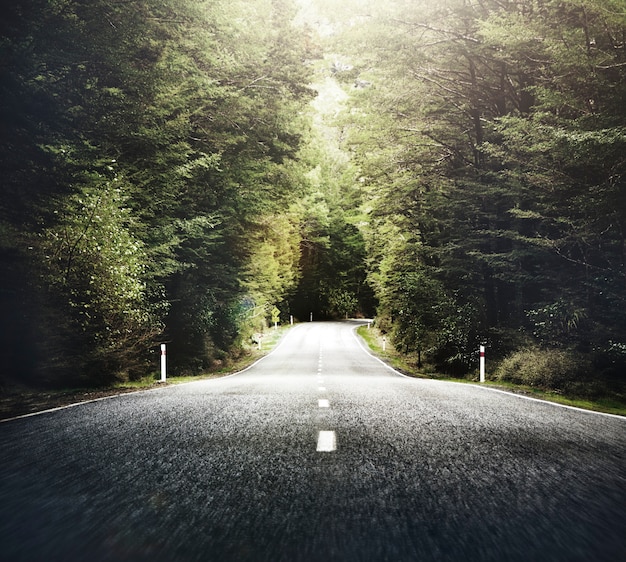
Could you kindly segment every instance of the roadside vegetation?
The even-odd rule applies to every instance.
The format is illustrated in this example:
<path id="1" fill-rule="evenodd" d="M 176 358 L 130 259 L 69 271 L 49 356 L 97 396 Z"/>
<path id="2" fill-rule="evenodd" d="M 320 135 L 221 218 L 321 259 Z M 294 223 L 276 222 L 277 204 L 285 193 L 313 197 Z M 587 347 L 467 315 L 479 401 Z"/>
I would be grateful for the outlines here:
<path id="1" fill-rule="evenodd" d="M 605 386 L 605 381 L 600 377 L 595 377 L 592 370 L 584 370 L 583 366 L 577 365 L 572 369 L 581 374 L 574 383 L 570 379 L 569 358 L 540 353 L 540 358 L 531 352 L 518 362 L 512 364 L 510 359 L 488 366 L 485 383 L 479 383 L 478 364 L 478 354 L 476 354 L 475 368 L 462 378 L 439 373 L 430 365 L 418 365 L 417 354 L 404 353 L 395 349 L 386 336 L 376 327 L 360 326 L 357 331 L 372 353 L 403 374 L 414 377 L 444 380 L 461 383 L 480 384 L 570 406 L 602 412 L 626 416 L 626 395 L 622 390 Z"/>

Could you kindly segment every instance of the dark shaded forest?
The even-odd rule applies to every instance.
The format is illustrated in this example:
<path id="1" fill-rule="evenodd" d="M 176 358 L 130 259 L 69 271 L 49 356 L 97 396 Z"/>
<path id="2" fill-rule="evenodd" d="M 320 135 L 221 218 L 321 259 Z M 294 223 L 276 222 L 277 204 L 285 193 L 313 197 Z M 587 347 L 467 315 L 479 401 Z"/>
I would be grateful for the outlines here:
<path id="1" fill-rule="evenodd" d="M 623 388 L 626 360 L 626 13 L 620 0 L 524 0 L 370 1 L 211 0 L 25 0 L 5 8 L 0 26 L 0 281 L 2 384 L 97 385 L 142 377 L 156 368 L 158 343 L 167 342 L 174 373 L 200 373 L 246 351 L 252 334 L 265 330 L 274 306 L 284 321 L 376 315 L 376 325 L 423 369 L 470 378 L 477 368 L 477 346 L 484 344 L 498 364 L 493 377 L 570 392 L 606 394 Z"/>

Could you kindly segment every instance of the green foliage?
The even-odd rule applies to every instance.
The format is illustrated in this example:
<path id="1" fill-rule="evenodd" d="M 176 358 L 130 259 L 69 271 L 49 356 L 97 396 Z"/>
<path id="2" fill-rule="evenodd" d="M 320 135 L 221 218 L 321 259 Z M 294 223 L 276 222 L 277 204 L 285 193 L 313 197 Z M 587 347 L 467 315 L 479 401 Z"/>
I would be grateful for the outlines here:
<path id="1" fill-rule="evenodd" d="M 117 368 L 107 365 L 112 374 L 128 369 L 131 365 L 125 354 L 134 352 L 136 346 L 148 343 L 161 329 L 147 298 L 144 276 L 145 256 L 142 243 L 134 237 L 130 230 L 131 216 L 121 189 L 115 181 L 101 185 L 102 178 L 95 175 L 84 189 L 67 201 L 62 215 L 54 226 L 42 232 L 40 250 L 43 256 L 48 282 L 52 289 L 65 295 L 83 333 L 89 333 L 94 340 L 94 353 L 99 349 L 115 355 L 119 364 Z"/>
<path id="2" fill-rule="evenodd" d="M 300 246 L 300 277 L 297 289 L 290 300 L 290 308 L 297 318 L 306 320 L 312 312 L 316 319 L 333 318 L 344 318 L 349 315 L 372 315 L 375 300 L 366 279 L 366 247 L 357 206 L 360 198 L 357 187 L 354 183 L 354 169 L 349 159 L 339 146 L 341 130 L 334 116 L 343 96 L 342 89 L 331 80 L 325 80 L 315 86 L 319 91 L 319 96 L 315 103 L 314 128 L 309 142 L 302 150 L 302 165 L 308 167 L 306 178 L 310 187 L 309 194 L 301 201 L 300 210 L 301 221 Z"/>
<path id="3" fill-rule="evenodd" d="M 46 303 L 40 306 L 12 307 L 6 322 L 18 320 L 24 341 L 11 356 L 10 370 L 18 378 L 48 383 L 50 371 L 58 382 L 77 376 L 86 384 L 107 382 L 116 377 L 138 377 L 158 340 L 171 340 L 171 369 L 197 371 L 232 351 L 248 319 L 241 303 L 279 301 L 294 287 L 298 274 L 296 218 L 282 211 L 302 186 L 302 170 L 293 164 L 307 124 L 296 117 L 310 98 L 308 70 L 302 63 L 308 47 L 291 23 L 294 13 L 290 2 L 271 0 L 248 2 L 143 1 L 129 2 L 28 0 L 7 7 L 0 28 L 3 56 L 0 85 L 0 110 L 4 126 L 0 138 L 2 264 L 12 271 L 0 290 L 1 302 Z"/>
<path id="4" fill-rule="evenodd" d="M 579 382 L 593 378 L 593 369 L 590 361 L 583 356 L 570 351 L 553 349 L 526 348 L 518 351 L 504 359 L 498 366 L 494 374 L 495 379 L 544 389 L 571 392 L 580 387 Z"/>
<path id="5" fill-rule="evenodd" d="M 328 292 L 328 308 L 331 314 L 332 315 L 341 318 L 348 318 L 351 316 L 355 316 L 359 309 L 359 301 L 355 293 L 348 292 L 347 290 L 337 289 L 330 289 Z"/>
<path id="6" fill-rule="evenodd" d="M 370 87 L 352 87 L 343 115 L 344 147 L 352 152 L 363 194 L 369 281 L 381 303 L 378 315 L 392 321 L 397 345 L 407 350 L 423 349 L 428 360 L 455 372 L 471 371 L 478 342 L 488 341 L 499 357 L 523 345 L 531 335 L 539 346 L 562 346 L 593 357 L 610 342 L 622 342 L 626 327 L 624 236 L 626 222 L 624 120 L 626 88 L 623 11 L 607 9 L 607 4 L 599 1 L 526 3 L 482 2 L 473 6 L 460 0 L 442 4 L 397 0 L 383 4 L 360 4 L 362 10 L 323 12 L 335 26 L 330 41 L 338 59 L 350 65 Z"/>
<path id="7" fill-rule="evenodd" d="M 299 246 L 300 242 L 298 218 L 297 212 L 260 217 L 259 221 L 247 227 L 248 238 L 247 243 L 249 253 L 248 264 L 245 271 L 244 284 L 246 291 L 258 305 L 278 302 L 294 290 L 299 278 Z"/>
<path id="8" fill-rule="evenodd" d="M 318 318 L 344 318 L 348 315 L 357 314 L 367 314 L 371 305 L 371 295 L 366 284 L 365 259 L 365 246 L 362 235 L 356 226 L 349 223 L 343 213 L 339 209 L 330 210 L 326 201 L 316 194 L 317 201 L 308 208 L 304 216 L 302 238 L 300 249 L 301 280 L 293 300 L 293 310 L 298 318 L 307 318 L 311 312 Z"/>
<path id="9" fill-rule="evenodd" d="M 587 312 L 583 309 L 577 309 L 561 299 L 559 301 L 534 310 L 526 311 L 531 322 L 533 335 L 540 341 L 553 345 L 553 346 L 566 344 L 571 338 L 567 337 L 583 327 L 582 325 L 587 316 Z"/>

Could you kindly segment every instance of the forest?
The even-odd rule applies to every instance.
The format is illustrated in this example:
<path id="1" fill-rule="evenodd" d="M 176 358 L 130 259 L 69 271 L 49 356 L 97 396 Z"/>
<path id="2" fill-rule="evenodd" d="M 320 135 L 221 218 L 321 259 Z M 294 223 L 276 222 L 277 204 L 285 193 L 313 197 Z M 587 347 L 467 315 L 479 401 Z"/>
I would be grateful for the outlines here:
<path id="1" fill-rule="evenodd" d="M 267 329 L 272 309 L 279 308 L 282 322 L 366 316 L 422 371 L 472 378 L 477 370 L 477 346 L 487 345 L 495 378 L 574 393 L 599 394 L 624 391 L 626 365 L 626 9 L 620 0 L 232 0 L 24 0 L 5 7 L 0 25 L 0 352 L 3 356 L 0 383 L 40 386 L 101 385 L 144 377 L 156 368 L 159 342 L 167 342 L 172 371 L 197 375 L 245 352 L 253 335 Z"/>

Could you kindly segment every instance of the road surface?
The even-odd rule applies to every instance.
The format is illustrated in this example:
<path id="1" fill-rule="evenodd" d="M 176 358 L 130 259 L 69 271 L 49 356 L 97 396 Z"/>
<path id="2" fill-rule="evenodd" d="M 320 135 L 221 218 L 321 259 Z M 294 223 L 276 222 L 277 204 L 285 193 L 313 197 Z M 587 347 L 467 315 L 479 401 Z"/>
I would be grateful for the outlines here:
<path id="1" fill-rule="evenodd" d="M 292 328 L 275 352 L 250 369 L 235 376 L 122 396 L 0 424 L 0 559 L 8 561 L 350 561 L 622 561 L 626 559 L 626 419 L 572 410 L 468 385 L 406 378 L 395 374 L 360 348 L 351 323 L 308 323 Z"/>

